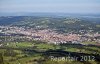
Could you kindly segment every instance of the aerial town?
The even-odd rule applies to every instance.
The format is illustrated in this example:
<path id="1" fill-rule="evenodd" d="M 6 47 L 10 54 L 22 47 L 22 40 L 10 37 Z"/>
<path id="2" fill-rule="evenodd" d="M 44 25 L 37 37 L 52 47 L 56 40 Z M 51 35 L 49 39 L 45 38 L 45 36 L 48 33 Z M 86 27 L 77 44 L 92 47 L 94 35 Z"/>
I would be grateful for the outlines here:
<path id="1" fill-rule="evenodd" d="M 86 45 L 85 43 L 81 43 L 86 41 L 91 42 L 97 42 L 95 43 L 91 43 L 97 45 L 99 44 L 100 46 L 100 34 L 96 33 L 92 34 L 88 33 L 84 34 L 80 34 L 68 33 L 61 34 L 57 32 L 50 29 L 45 29 L 41 30 L 33 29 L 31 28 L 27 29 L 20 27 L 14 26 L 16 27 L 4 26 L 0 26 L 0 37 L 5 37 L 4 41 L 2 38 L 0 41 L 0 42 L 7 41 L 5 42 L 10 41 L 14 41 L 16 39 L 20 39 L 19 42 L 21 39 L 23 40 L 26 39 L 28 40 L 26 41 L 34 40 L 38 40 L 46 42 L 50 44 L 52 43 L 55 44 L 67 43 L 78 44 Z M 6 37 L 10 37 L 10 39 L 8 38 Z M 22 39 L 22 38 L 24 38 L 24 39 Z"/>

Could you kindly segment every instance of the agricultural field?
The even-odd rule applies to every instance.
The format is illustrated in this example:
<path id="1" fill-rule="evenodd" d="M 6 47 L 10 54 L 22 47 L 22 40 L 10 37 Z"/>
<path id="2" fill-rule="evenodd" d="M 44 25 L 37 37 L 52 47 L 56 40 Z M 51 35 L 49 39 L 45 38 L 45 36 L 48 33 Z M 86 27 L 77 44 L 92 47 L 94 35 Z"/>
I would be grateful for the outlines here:
<path id="1" fill-rule="evenodd" d="M 79 54 L 77 53 L 83 53 L 92 55 L 90 54 L 99 55 L 100 55 L 100 47 L 92 46 L 83 46 L 79 45 L 65 44 L 58 45 L 50 44 L 46 44 L 42 42 L 40 43 L 35 43 L 35 41 L 33 42 L 10 42 L 2 47 L 0 49 L 0 59 L 3 59 L 3 64 L 39 64 L 37 63 L 42 64 L 52 64 L 50 63 L 55 64 L 55 63 L 62 64 L 60 63 L 64 64 L 68 63 L 66 64 L 74 64 L 72 63 L 78 64 L 76 63 L 82 64 L 86 64 L 90 63 L 92 64 L 96 64 L 100 61 L 90 61 L 83 63 L 85 62 L 75 61 L 53 61 L 48 57 L 51 55 L 53 54 L 51 52 L 50 55 L 46 54 L 43 53 L 47 53 L 47 52 L 56 50 L 56 52 L 58 52 L 57 50 L 61 50 L 66 52 L 70 52 L 71 54 L 75 53 Z M 59 53 L 57 53 L 58 54 L 59 56 Z"/>

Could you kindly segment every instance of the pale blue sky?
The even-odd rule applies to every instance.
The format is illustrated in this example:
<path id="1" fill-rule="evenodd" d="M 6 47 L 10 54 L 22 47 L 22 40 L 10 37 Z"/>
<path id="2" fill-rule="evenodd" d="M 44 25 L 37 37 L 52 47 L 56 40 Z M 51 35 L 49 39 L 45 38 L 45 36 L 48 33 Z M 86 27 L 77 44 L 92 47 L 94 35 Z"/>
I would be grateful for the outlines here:
<path id="1" fill-rule="evenodd" d="M 0 0 L 0 12 L 55 12 L 60 13 L 58 12 L 65 13 L 100 13 L 100 0 Z"/>

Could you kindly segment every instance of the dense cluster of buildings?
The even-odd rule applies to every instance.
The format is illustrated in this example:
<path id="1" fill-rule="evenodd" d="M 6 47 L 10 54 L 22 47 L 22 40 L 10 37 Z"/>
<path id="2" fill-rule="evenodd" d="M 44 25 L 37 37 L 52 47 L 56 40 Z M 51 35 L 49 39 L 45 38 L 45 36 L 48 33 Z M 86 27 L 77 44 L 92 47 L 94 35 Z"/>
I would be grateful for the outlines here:
<path id="1" fill-rule="evenodd" d="M 0 37 L 7 36 L 13 37 L 17 37 L 17 39 L 20 38 L 20 39 L 25 38 L 29 40 L 36 40 L 45 41 L 45 42 L 57 44 L 62 43 L 67 43 L 71 42 L 69 43 L 81 44 L 81 42 L 88 41 L 94 41 L 98 43 L 100 43 L 100 34 L 97 33 L 93 34 L 88 34 L 90 33 L 82 35 L 78 34 L 67 33 L 65 34 L 66 33 L 62 34 L 58 33 L 57 32 L 50 29 L 46 29 L 40 30 L 30 28 L 26 29 L 21 27 L 14 27 L 4 26 L 0 26 Z M 12 40 L 14 40 L 13 38 Z M 1 35 L 2 34 L 4 35 Z"/>

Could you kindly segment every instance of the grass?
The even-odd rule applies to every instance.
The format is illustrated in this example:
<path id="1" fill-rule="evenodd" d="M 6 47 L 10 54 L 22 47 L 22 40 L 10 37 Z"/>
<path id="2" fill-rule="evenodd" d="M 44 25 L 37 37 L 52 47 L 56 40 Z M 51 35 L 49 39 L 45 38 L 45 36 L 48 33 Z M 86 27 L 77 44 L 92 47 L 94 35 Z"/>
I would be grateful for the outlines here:
<path id="1" fill-rule="evenodd" d="M 66 48 L 66 51 L 75 52 L 79 52 L 79 49 L 75 48 Z"/>
<path id="2" fill-rule="evenodd" d="M 76 52 L 81 53 L 79 52 L 84 53 L 93 54 L 94 52 L 98 52 L 96 53 L 100 54 L 100 48 L 95 46 L 86 46 L 74 45 L 63 45 L 65 46 L 61 46 L 65 48 L 65 51 L 74 52 Z"/>
<path id="3" fill-rule="evenodd" d="M 4 53 L 5 49 L 0 49 L 0 53 Z"/>
<path id="4" fill-rule="evenodd" d="M 87 42 L 81 42 L 84 44 L 96 44 L 96 42 L 89 42 L 85 41 Z"/>
<path id="5" fill-rule="evenodd" d="M 73 45 L 65 45 L 63 46 L 50 44 L 42 43 L 35 44 L 33 45 L 33 43 L 29 42 L 20 42 L 18 43 L 10 42 L 9 45 L 5 45 L 7 46 L 12 48 L 12 47 L 16 48 L 20 48 L 24 47 L 22 48 L 26 47 L 24 48 L 30 47 L 34 47 L 34 46 L 37 47 L 32 49 L 45 50 L 53 49 L 53 50 L 57 49 L 61 49 L 61 48 L 65 50 L 65 51 L 74 52 L 80 52 L 80 51 L 84 53 L 92 54 L 94 52 L 98 52 L 100 55 L 100 48 L 98 47 L 93 46 L 91 47 L 92 46 L 87 46 Z M 5 63 L 5 64 L 9 63 L 10 64 L 20 64 L 18 63 L 25 64 L 34 64 L 38 61 L 33 61 L 35 60 L 33 59 L 38 60 L 42 57 L 41 54 L 36 54 L 36 53 L 31 55 L 31 54 L 23 52 L 25 51 L 19 50 L 12 50 L 16 53 L 18 54 L 14 57 L 8 56 L 3 56 Z M 43 64 L 56 64 L 54 63 L 61 64 L 67 64 L 65 63 L 70 64 L 74 64 L 72 63 L 77 64 L 83 64 L 83 63 L 76 61 L 78 62 L 66 62 L 62 61 L 60 62 L 56 62 L 48 60 L 44 61 L 43 60 Z M 0 53 L 4 53 L 6 50 L 7 49 L 0 49 Z M 93 61 L 89 63 L 93 64 L 96 64 L 98 62 Z M 85 42 L 83 43 L 88 43 L 88 44 L 92 43 L 96 43 L 94 42 Z M 8 61 L 12 59 L 15 59 L 14 61 Z M 23 58 L 21 58 L 17 60 L 16 59 L 17 58 L 18 58 L 21 57 Z M 28 55 L 26 56 L 24 55 Z M 22 57 L 24 56 L 26 57 Z"/>
<path id="6" fill-rule="evenodd" d="M 40 57 L 36 57 L 30 56 L 32 57 L 28 57 L 16 60 L 17 61 L 8 62 L 11 64 L 20 64 L 18 63 L 22 64 L 26 64 L 31 63 L 29 64 L 33 63 L 32 64 L 35 62 L 32 60 L 37 59 L 41 58 Z"/>
<path id="7" fill-rule="evenodd" d="M 20 63 L 20 64 L 28 64 L 28 63 L 33 64 L 34 63 L 34 59 L 37 59 L 38 60 L 39 58 L 41 58 L 40 54 L 34 54 L 34 55 L 31 55 L 31 56 L 26 53 L 22 52 L 21 50 L 12 50 L 18 54 L 16 56 L 12 57 L 12 56 L 3 56 L 4 59 L 3 59 L 5 64 L 8 64 L 9 63 L 9 64 L 19 64 Z M 6 49 L 0 49 L 0 53 L 4 53 L 6 51 Z M 27 55 L 26 57 L 25 55 Z M 17 59 L 18 57 L 19 59 Z M 10 61 L 11 59 L 12 61 Z M 24 56 L 25 56 L 25 57 Z M 20 57 L 20 58 L 19 57 Z M 13 60 L 12 60 L 13 59 Z"/>
<path id="8" fill-rule="evenodd" d="M 50 44 L 46 44 L 40 43 L 42 44 L 38 44 L 34 45 L 38 48 L 36 49 L 42 49 L 46 50 L 50 49 L 54 49 L 56 48 L 52 45 Z"/>
<path id="9" fill-rule="evenodd" d="M 19 54 L 24 53 L 20 50 L 14 50 L 14 52 L 19 53 Z"/>
<path id="10" fill-rule="evenodd" d="M 15 48 L 26 47 L 27 48 L 28 47 L 32 47 L 34 45 L 32 43 L 28 42 L 19 42 L 15 43 L 17 42 L 13 43 L 15 42 L 11 42 L 6 45 L 6 46 Z"/>

